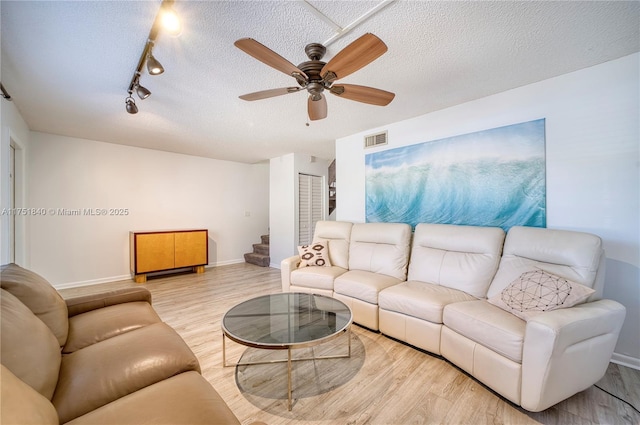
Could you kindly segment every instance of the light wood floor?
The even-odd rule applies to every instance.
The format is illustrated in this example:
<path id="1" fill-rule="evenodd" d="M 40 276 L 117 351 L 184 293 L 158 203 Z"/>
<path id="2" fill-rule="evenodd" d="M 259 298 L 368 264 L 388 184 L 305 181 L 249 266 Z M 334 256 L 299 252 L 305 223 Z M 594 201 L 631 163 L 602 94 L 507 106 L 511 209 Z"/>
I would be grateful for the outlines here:
<path id="1" fill-rule="evenodd" d="M 281 291 L 279 270 L 243 263 L 207 269 L 203 274 L 183 274 L 151 279 L 143 285 L 152 292 L 154 306 L 163 320 L 175 328 L 196 354 L 201 364 L 203 374 L 222 396 L 244 425 L 257 421 L 272 425 L 287 424 L 492 424 L 640 424 L 640 415 L 628 406 L 594 386 L 543 412 L 530 413 L 505 400 L 442 358 L 434 356 L 358 326 L 351 327 L 352 357 L 348 359 L 295 362 L 293 372 L 294 405 L 291 413 L 287 410 L 286 364 L 233 367 L 223 367 L 220 322 L 224 313 L 235 304 L 258 295 Z M 640 408 L 640 371 L 610 363 L 607 373 L 598 385 Z M 227 340 L 228 361 L 256 359 L 260 356 L 279 356 L 282 352 L 265 352 L 241 346 Z M 136 285 L 132 280 L 61 290 L 64 297 Z M 338 353 L 346 348 L 346 335 L 316 349 Z"/>

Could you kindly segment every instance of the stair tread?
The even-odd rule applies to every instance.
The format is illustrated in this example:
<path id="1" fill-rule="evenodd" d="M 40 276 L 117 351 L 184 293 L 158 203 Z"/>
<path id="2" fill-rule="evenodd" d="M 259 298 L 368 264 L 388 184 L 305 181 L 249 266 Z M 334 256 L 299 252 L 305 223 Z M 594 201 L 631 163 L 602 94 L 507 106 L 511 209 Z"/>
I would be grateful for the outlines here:
<path id="1" fill-rule="evenodd" d="M 268 267 L 270 264 L 270 257 L 267 255 L 252 253 L 245 253 L 244 256 L 246 262 L 260 266 L 264 267 Z"/>

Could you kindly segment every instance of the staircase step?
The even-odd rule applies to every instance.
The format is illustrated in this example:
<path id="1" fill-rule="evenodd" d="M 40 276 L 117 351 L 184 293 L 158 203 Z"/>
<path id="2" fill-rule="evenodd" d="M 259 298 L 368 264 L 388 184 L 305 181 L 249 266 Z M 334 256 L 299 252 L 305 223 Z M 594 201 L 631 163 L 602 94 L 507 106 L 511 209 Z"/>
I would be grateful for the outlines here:
<path id="1" fill-rule="evenodd" d="M 270 263 L 270 258 L 269 256 L 253 253 L 245 253 L 244 256 L 246 262 L 249 263 L 263 267 L 269 267 Z"/>
<path id="2" fill-rule="evenodd" d="M 263 255 L 268 256 L 269 256 L 269 245 L 267 244 L 253 244 L 253 247 L 254 253 Z"/>
<path id="3" fill-rule="evenodd" d="M 261 238 L 261 243 L 265 245 L 269 245 L 270 241 L 269 239 L 269 235 L 268 234 L 266 235 L 262 235 Z"/>

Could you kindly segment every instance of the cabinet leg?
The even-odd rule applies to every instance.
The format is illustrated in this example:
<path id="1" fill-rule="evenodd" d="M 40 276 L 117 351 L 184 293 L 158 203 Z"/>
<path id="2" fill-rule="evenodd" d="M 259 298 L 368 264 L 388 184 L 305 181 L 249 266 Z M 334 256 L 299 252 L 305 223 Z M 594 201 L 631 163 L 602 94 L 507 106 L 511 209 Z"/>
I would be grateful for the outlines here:
<path id="1" fill-rule="evenodd" d="M 205 271 L 205 267 L 203 266 L 197 266 L 193 268 L 196 273 L 204 273 Z"/>
<path id="2" fill-rule="evenodd" d="M 135 275 L 134 280 L 137 283 L 144 283 L 147 281 L 147 277 L 146 274 L 137 274 L 139 275 Z"/>

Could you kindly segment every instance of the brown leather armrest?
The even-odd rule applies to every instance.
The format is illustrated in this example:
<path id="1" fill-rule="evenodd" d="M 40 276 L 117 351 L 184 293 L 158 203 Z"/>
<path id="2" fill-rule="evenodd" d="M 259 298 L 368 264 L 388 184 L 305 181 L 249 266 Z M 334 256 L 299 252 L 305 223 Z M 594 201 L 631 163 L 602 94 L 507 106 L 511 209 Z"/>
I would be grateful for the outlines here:
<path id="1" fill-rule="evenodd" d="M 113 305 L 130 302 L 146 301 L 151 305 L 152 299 L 149 289 L 139 287 L 133 288 L 124 288 L 116 290 L 65 299 L 68 311 L 68 316 L 70 317 L 93 310 Z"/>

